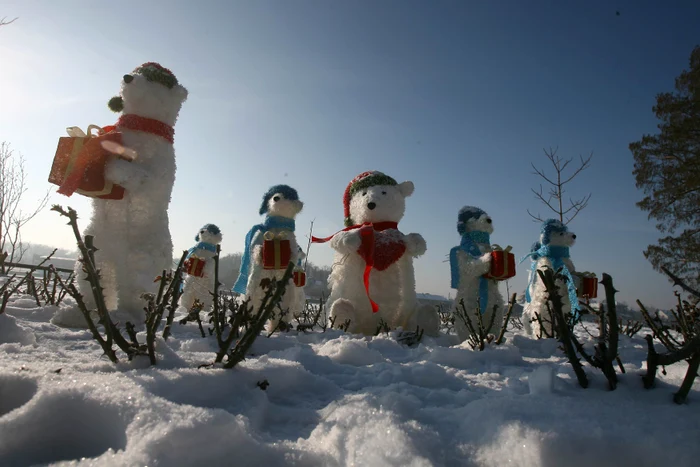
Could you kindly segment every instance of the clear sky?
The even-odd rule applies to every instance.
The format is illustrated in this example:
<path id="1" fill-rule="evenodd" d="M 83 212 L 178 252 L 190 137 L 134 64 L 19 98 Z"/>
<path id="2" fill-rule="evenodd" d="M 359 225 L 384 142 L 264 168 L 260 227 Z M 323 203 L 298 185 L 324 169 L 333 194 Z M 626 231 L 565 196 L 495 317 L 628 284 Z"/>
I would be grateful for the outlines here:
<path id="1" fill-rule="evenodd" d="M 529 190 L 540 185 L 529 164 L 547 167 L 542 147 L 557 146 L 563 158 L 594 153 L 593 165 L 569 187 L 572 198 L 593 192 L 589 206 L 569 225 L 579 236 L 571 255 L 578 269 L 612 274 L 621 300 L 667 306 L 674 302 L 671 286 L 645 260 L 641 251 L 660 236 L 635 204 L 643 195 L 635 188 L 629 143 L 657 129 L 652 109 L 656 93 L 672 89 L 674 79 L 688 64 L 690 52 L 700 41 L 700 1 L 615 1 L 319 1 L 59 1 L 0 1 L 0 17 L 20 18 L 0 31 L 0 136 L 26 157 L 30 174 L 28 205 L 50 186 L 46 181 L 57 142 L 67 126 L 107 125 L 117 119 L 105 103 L 118 92 L 121 77 L 143 62 L 156 61 L 171 69 L 190 93 L 176 126 L 177 177 L 170 208 L 171 229 L 176 252 L 192 246 L 194 234 L 203 223 L 214 222 L 224 230 L 223 252 L 241 251 L 246 230 L 259 221 L 259 199 L 269 186 L 283 182 L 297 188 L 306 207 L 297 220 L 301 237 L 315 218 L 315 235 L 329 235 L 342 227 L 342 193 L 350 179 L 364 170 L 381 170 L 400 181 L 412 180 L 416 186 L 400 230 L 421 233 L 428 243 L 428 253 L 416 261 L 418 292 L 450 294 L 447 252 L 460 241 L 455 227 L 457 211 L 462 205 L 478 205 L 494 217 L 493 243 L 512 245 L 517 257 L 525 254 L 540 231 L 525 209 L 544 212 Z M 74 248 L 69 227 L 48 209 L 25 228 L 25 241 Z M 90 201 L 76 195 L 69 199 L 54 193 L 51 202 L 76 207 L 85 224 L 90 214 Z M 326 244 L 311 247 L 310 261 L 330 265 L 333 254 Z M 523 291 L 529 264 L 522 264 L 510 286 Z"/>

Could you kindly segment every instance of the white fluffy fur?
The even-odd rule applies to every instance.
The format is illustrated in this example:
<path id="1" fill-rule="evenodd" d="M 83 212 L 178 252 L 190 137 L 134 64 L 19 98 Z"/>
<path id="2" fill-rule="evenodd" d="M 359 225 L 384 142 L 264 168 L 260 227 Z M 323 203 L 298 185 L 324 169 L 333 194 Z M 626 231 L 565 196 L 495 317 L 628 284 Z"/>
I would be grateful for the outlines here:
<path id="1" fill-rule="evenodd" d="M 272 270 L 263 268 L 262 250 L 264 238 L 264 233 L 260 230 L 253 238 L 251 244 L 251 263 L 245 299 L 250 299 L 250 304 L 256 312 L 260 310 L 260 305 L 265 294 L 265 289 L 259 285 L 264 279 L 280 281 L 284 274 L 285 270 Z M 279 310 L 275 310 L 275 315 L 267 322 L 266 327 L 268 331 L 275 329 L 280 320 L 288 324 L 292 320 L 294 315 L 300 313 L 302 309 L 301 305 L 302 300 L 299 294 L 303 294 L 303 289 L 296 286 L 291 278 L 280 303 L 281 310 L 289 310 L 284 316 L 280 317 Z M 294 219 L 304 206 L 300 200 L 287 200 L 282 193 L 277 193 L 268 200 L 268 216 L 279 216 Z M 291 254 L 291 259 L 295 264 L 303 254 L 299 248 L 294 232 L 285 231 L 286 237 L 290 242 Z M 278 229 L 268 230 L 276 235 L 282 230 Z"/>
<path id="2" fill-rule="evenodd" d="M 109 310 L 117 307 L 121 312 L 138 320 L 143 318 L 143 292 L 152 292 L 154 278 L 164 270 L 170 270 L 172 263 L 172 242 L 169 229 L 168 208 L 176 170 L 174 146 L 164 138 L 148 133 L 123 129 L 123 146 L 135 152 L 137 157 L 131 162 L 115 159 L 107 164 L 105 175 L 107 179 L 124 187 L 126 194 L 122 200 L 93 200 L 93 214 L 89 224 L 84 231 L 84 235 L 94 235 L 98 250 L 95 255 L 97 266 L 101 271 L 105 297 Z M 180 109 L 187 96 L 187 91 L 179 84 L 170 89 L 158 83 L 149 82 L 143 75 L 135 74 L 131 83 L 122 82 L 121 94 L 124 104 L 123 114 L 133 114 L 158 120 L 174 127 Z M 79 262 L 76 268 L 80 290 L 90 307 L 95 307 L 89 283 L 84 278 Z"/>
<path id="3" fill-rule="evenodd" d="M 455 304 L 459 312 L 463 312 L 459 301 L 464 300 L 464 310 L 475 327 L 477 326 L 480 277 L 489 272 L 491 264 L 491 244 L 477 244 L 482 256 L 475 258 L 461 249 L 457 253 L 460 275 Z M 499 289 L 499 283 L 494 280 L 488 280 L 488 293 L 487 310 L 483 310 L 482 319 L 484 326 L 488 325 L 493 317 L 493 327 L 489 330 L 492 332 L 500 327 L 503 319 L 504 301 Z M 481 231 L 493 234 L 493 224 L 489 222 L 490 218 L 487 214 L 482 214 L 480 217 L 468 220 L 465 224 L 465 231 Z M 462 342 L 468 339 L 469 333 L 467 326 L 461 318 L 457 317 L 455 321 L 455 328 L 459 338 Z M 494 306 L 497 307 L 494 315 Z"/>
<path id="4" fill-rule="evenodd" d="M 361 244 L 359 229 L 336 234 L 329 244 L 336 251 L 329 281 L 331 292 L 328 302 L 330 309 L 329 317 L 338 325 L 350 318 L 349 332 L 372 335 L 376 332 L 380 317 L 392 328 L 401 327 L 407 330 L 413 330 L 417 324 L 429 335 L 437 335 L 439 322 L 436 312 L 429 306 L 420 306 L 416 298 L 413 258 L 426 253 L 426 241 L 417 233 L 405 235 L 395 228 L 375 233 L 379 243 L 382 239 L 399 239 L 405 243 L 406 251 L 400 259 L 383 271 L 373 269 L 370 275 L 370 296 L 379 306 L 379 312 L 373 314 L 363 281 L 365 261 L 357 252 Z M 405 198 L 413 194 L 414 186 L 412 182 L 408 181 L 395 186 L 387 185 L 375 186 L 356 192 L 350 200 L 350 216 L 356 224 L 368 222 L 399 222 L 405 213 Z M 371 202 L 377 205 L 372 209 L 368 208 Z"/>
<path id="5" fill-rule="evenodd" d="M 530 275 L 528 284 L 529 284 L 531 299 L 524 307 L 522 320 L 526 330 L 531 334 L 538 336 L 552 335 L 552 318 L 547 309 L 548 295 L 543 283 L 539 277 L 535 276 L 534 281 Z M 571 231 L 560 233 L 552 233 L 549 245 L 569 247 L 573 246 L 575 242 L 575 234 Z M 571 304 L 569 299 L 568 290 L 565 282 L 560 280 L 557 284 L 560 290 L 560 296 L 562 296 L 564 316 L 568 315 L 571 311 Z M 545 257 L 539 257 L 536 263 L 536 270 L 543 270 L 545 267 L 552 268 L 552 264 L 550 259 Z M 570 258 L 564 258 L 563 261 L 576 282 L 578 278 L 575 274 L 575 270 L 574 265 Z M 542 326 L 536 319 L 536 313 L 543 318 Z M 540 235 L 540 242 L 543 243 L 543 235 Z"/>
<path id="6" fill-rule="evenodd" d="M 215 267 L 213 259 L 216 253 L 205 249 L 196 249 L 193 254 L 205 261 L 203 272 L 203 277 L 199 277 L 192 275 L 187 275 L 184 282 L 182 295 L 179 303 L 186 311 L 190 310 L 196 300 L 202 303 L 204 311 L 213 306 L 213 298 Z M 214 234 L 203 228 L 199 233 L 200 241 L 218 246 L 222 240 L 222 233 Z"/>

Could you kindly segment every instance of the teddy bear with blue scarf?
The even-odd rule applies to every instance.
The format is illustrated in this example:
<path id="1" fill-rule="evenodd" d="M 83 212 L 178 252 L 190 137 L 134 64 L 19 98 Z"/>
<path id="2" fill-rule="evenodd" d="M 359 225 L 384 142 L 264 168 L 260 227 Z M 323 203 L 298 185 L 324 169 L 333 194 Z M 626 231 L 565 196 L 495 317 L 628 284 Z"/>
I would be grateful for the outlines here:
<path id="1" fill-rule="evenodd" d="M 259 215 L 266 215 L 263 222 L 252 227 L 246 236 L 244 250 L 238 278 L 232 290 L 249 300 L 254 312 L 258 313 L 268 285 L 273 280 L 278 281 L 282 279 L 288 263 L 280 264 L 278 268 L 270 269 L 263 266 L 263 245 L 266 239 L 274 240 L 275 238 L 289 241 L 289 260 L 297 264 L 304 255 L 297 242 L 295 235 L 295 218 L 304 206 L 296 190 L 288 185 L 275 185 L 264 194 L 259 211 Z M 299 296 L 302 292 L 290 278 L 280 304 L 283 313 L 276 311 L 265 327 L 270 331 L 283 327 L 280 322 L 288 325 L 294 315 L 301 313 L 301 300 Z"/>
<path id="2" fill-rule="evenodd" d="M 196 274 L 194 270 L 188 274 L 183 283 L 182 293 L 179 304 L 189 312 L 197 300 L 205 310 L 213 305 L 214 275 L 214 271 L 215 265 L 213 259 L 217 252 L 217 246 L 222 242 L 222 234 L 220 228 L 213 224 L 206 224 L 199 231 L 195 237 L 196 244 L 188 250 L 186 258 L 186 264 L 193 264 L 200 261 L 203 266 L 198 268 Z"/>
<path id="3" fill-rule="evenodd" d="M 497 329 L 501 326 L 503 318 L 504 301 L 499 289 L 499 285 L 497 281 L 483 277 L 491 271 L 492 248 L 489 236 L 494 232 L 492 218 L 482 209 L 472 206 L 464 206 L 458 213 L 457 231 L 461 236 L 460 245 L 450 250 L 451 287 L 457 290 L 455 304 L 458 313 L 465 313 L 476 328 L 480 313 L 484 327 L 493 321 L 493 328 Z M 462 343 L 469 338 L 470 332 L 463 318 L 457 317 L 455 321 L 455 328 Z M 464 305 L 464 310 L 461 304 L 462 300 Z"/>
<path id="4" fill-rule="evenodd" d="M 575 243 L 576 235 L 561 221 L 554 219 L 548 219 L 542 224 L 540 237 L 539 241 L 534 243 L 529 254 L 524 257 L 521 262 L 528 258 L 532 260 L 528 286 L 526 290 L 526 305 L 523 312 L 523 323 L 527 331 L 539 337 L 548 336 L 553 336 L 553 320 L 547 308 L 548 300 L 548 294 L 542 281 L 536 271 L 550 268 L 555 271 L 560 270 L 566 280 L 558 282 L 564 308 L 564 315 L 575 321 L 579 319 L 580 307 L 577 296 L 578 277 L 571 259 L 569 250 Z"/>

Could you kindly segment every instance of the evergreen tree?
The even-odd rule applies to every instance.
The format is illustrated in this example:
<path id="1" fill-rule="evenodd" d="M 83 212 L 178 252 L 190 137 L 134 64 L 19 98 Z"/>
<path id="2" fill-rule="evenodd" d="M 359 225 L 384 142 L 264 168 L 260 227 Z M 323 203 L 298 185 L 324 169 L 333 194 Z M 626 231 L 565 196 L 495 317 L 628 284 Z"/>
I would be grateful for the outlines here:
<path id="1" fill-rule="evenodd" d="M 655 135 L 644 135 L 641 140 L 630 144 L 630 149 L 634 155 L 636 184 L 646 195 L 637 205 L 657 221 L 657 230 L 668 235 L 658 240 L 658 245 L 650 245 L 643 253 L 656 269 L 664 267 L 681 278 L 696 289 L 700 286 L 700 45 L 691 52 L 690 69 L 682 72 L 675 80 L 675 91 L 658 94 L 653 111 L 660 122 L 658 126 L 660 132 Z"/>

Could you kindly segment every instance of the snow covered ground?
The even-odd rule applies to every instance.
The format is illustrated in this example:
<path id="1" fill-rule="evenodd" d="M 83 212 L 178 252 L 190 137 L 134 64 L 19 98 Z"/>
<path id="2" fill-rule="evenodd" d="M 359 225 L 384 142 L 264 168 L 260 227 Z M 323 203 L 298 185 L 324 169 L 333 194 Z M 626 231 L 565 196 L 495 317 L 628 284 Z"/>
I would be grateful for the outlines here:
<path id="1" fill-rule="evenodd" d="M 201 338 L 195 324 L 175 325 L 173 339 L 158 342 L 158 365 L 150 368 L 146 359 L 112 365 L 86 330 L 57 327 L 49 322 L 57 307 L 37 307 L 33 299 L 17 297 L 0 317 L 0 466 L 56 463 L 62 465 L 174 466 L 216 463 L 220 465 L 503 466 L 695 466 L 700 456 L 700 395 L 697 381 L 686 406 L 675 405 L 671 399 L 686 370 L 686 364 L 671 365 L 652 390 L 644 390 L 639 377 L 644 367 L 644 330 L 632 339 L 621 336 L 621 354 L 626 370 L 616 391 L 610 392 L 601 374 L 586 367 L 592 386 L 580 389 L 555 340 L 536 341 L 520 334 L 507 333 L 508 343 L 479 352 L 457 343 L 455 337 L 427 338 L 412 348 L 397 343 L 395 333 L 366 338 L 335 331 L 276 335 L 257 339 L 251 356 L 234 370 L 196 368 L 213 360 L 214 338 Z M 269 384 L 265 391 L 256 384 L 266 380 Z"/>

